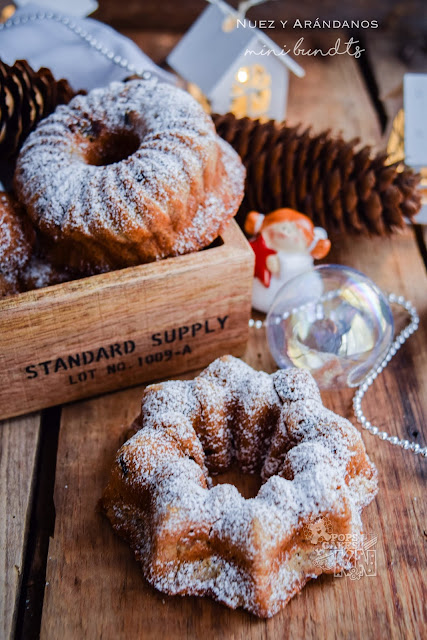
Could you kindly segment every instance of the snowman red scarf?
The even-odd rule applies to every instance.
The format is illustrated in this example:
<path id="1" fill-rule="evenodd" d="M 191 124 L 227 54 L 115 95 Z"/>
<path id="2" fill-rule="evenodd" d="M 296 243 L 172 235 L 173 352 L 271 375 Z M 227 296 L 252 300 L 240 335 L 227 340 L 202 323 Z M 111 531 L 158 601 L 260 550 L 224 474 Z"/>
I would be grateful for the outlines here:
<path id="1" fill-rule="evenodd" d="M 254 276 L 260 280 L 263 285 L 267 288 L 270 286 L 271 278 L 271 273 L 267 267 L 267 260 L 268 256 L 277 254 L 277 251 L 269 248 L 265 242 L 265 241 L 261 233 L 256 238 L 250 241 L 250 244 L 255 254 L 255 267 Z"/>

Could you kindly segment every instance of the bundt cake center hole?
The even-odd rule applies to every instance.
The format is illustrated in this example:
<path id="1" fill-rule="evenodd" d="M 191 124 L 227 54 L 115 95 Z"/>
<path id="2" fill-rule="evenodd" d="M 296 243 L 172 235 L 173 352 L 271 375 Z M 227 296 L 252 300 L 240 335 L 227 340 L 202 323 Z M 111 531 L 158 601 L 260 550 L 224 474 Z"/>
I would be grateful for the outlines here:
<path id="1" fill-rule="evenodd" d="M 235 486 L 244 498 L 248 499 L 256 497 L 261 486 L 262 482 L 260 474 L 254 474 L 242 473 L 239 469 L 237 465 L 233 465 L 226 471 L 217 475 L 211 475 L 213 487 L 219 484 L 231 484 Z"/>
<path id="2" fill-rule="evenodd" d="M 137 135 L 131 131 L 104 132 L 96 136 L 92 136 L 89 141 L 89 146 L 86 155 L 86 162 L 91 165 L 98 166 L 105 166 L 117 163 L 122 161 L 134 154 L 140 146 L 140 141 Z"/>

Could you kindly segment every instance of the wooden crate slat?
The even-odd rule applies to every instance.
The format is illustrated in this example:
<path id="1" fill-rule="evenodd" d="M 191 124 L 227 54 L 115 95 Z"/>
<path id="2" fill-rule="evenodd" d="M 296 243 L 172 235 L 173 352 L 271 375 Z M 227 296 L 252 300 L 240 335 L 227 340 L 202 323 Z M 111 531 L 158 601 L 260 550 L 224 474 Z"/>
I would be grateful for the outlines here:
<path id="1" fill-rule="evenodd" d="M 222 235 L 223 244 L 201 252 L 88 278 L 14 296 L 0 301 L 0 417 L 6 417 L 129 386 L 175 373 L 194 369 L 207 363 L 223 348 L 235 353 L 241 352 L 247 337 L 254 255 L 236 224 L 234 220 Z"/>

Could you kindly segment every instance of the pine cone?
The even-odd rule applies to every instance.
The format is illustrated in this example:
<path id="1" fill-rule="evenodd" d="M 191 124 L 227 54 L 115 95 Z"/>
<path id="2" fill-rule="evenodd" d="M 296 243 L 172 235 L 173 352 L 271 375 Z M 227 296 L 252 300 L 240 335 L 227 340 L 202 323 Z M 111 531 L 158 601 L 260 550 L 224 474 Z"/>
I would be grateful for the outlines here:
<path id="1" fill-rule="evenodd" d="M 42 68 L 36 73 L 24 59 L 16 62 L 12 67 L 0 61 L 0 155 L 2 160 L 14 156 L 19 150 L 31 130 L 36 126 L 37 122 L 49 114 L 60 104 L 68 103 L 75 94 L 66 80 L 56 81 L 48 68 Z"/>
<path id="2" fill-rule="evenodd" d="M 299 126 L 291 127 L 271 121 L 263 123 L 249 118 L 238 119 L 232 113 L 224 115 L 213 114 L 213 119 L 219 135 L 232 145 L 241 157 L 247 171 L 245 195 L 237 220 L 242 227 L 247 212 L 253 209 L 266 213 L 281 207 L 294 208 L 310 217 L 316 225 L 324 227 L 330 234 L 345 232 L 383 235 L 405 226 L 404 216 L 412 220 L 421 207 L 421 197 L 417 186 L 421 177 L 406 167 L 400 172 L 396 165 L 386 165 L 386 155 L 372 156 L 370 147 L 359 148 L 359 138 L 347 142 L 339 137 L 332 137 L 329 130 L 317 135 L 312 135 L 309 129 L 301 131 Z"/>

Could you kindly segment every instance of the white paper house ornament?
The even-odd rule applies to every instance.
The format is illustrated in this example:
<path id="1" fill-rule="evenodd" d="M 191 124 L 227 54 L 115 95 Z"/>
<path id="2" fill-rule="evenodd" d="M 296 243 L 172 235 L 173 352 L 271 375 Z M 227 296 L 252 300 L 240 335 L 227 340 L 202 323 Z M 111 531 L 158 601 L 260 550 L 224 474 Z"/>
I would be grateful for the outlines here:
<path id="1" fill-rule="evenodd" d="M 247 19 L 242 19 L 234 9 L 225 3 L 209 5 L 176 46 L 167 59 L 171 67 L 188 82 L 195 84 L 209 100 L 212 112 L 223 113 L 232 112 L 239 117 L 248 116 L 256 118 L 262 117 L 282 120 L 285 116 L 288 91 L 289 70 L 300 77 L 304 76 L 304 70 L 274 42 L 258 29 Z"/>
<path id="2" fill-rule="evenodd" d="M 404 145 L 405 163 L 413 168 L 421 174 L 421 181 L 419 187 L 421 189 L 422 205 L 420 212 L 417 215 L 416 222 L 419 224 L 427 224 L 427 125 L 426 121 L 427 103 L 427 73 L 408 73 L 404 75 Z"/>

